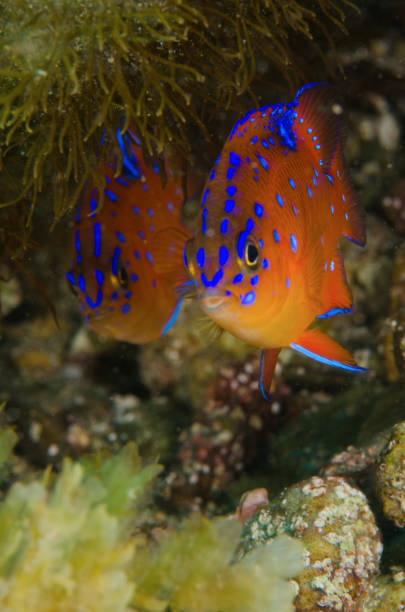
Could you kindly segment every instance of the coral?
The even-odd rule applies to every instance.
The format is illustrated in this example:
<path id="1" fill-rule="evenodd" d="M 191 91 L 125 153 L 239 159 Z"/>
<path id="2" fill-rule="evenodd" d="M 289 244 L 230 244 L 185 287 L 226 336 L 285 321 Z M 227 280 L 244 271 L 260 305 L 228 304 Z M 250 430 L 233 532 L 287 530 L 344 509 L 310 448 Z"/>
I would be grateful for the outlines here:
<path id="1" fill-rule="evenodd" d="M 361 595 L 367 588 L 371 578 L 377 571 L 382 548 L 379 532 L 365 497 L 361 491 L 349 485 L 344 479 L 336 477 L 319 478 L 315 476 L 309 480 L 298 483 L 286 489 L 281 495 L 259 511 L 246 525 L 243 536 L 242 554 L 254 549 L 278 535 L 287 533 L 301 539 L 306 549 L 306 568 L 295 578 L 300 588 L 295 603 L 297 612 L 311 611 L 318 607 L 330 612 L 341 610 L 348 612 L 358 610 L 357 603 Z"/>
<path id="2" fill-rule="evenodd" d="M 111 136 L 117 125 L 127 126 L 133 118 L 146 153 L 162 152 L 171 142 L 183 156 L 189 156 L 196 134 L 207 137 L 210 131 L 207 119 L 220 109 L 234 107 L 236 97 L 247 90 L 257 75 L 257 57 L 263 58 L 273 73 L 288 81 L 295 77 L 288 70 L 301 55 L 292 51 L 289 39 L 293 34 L 320 51 L 319 42 L 324 38 L 333 47 L 329 26 L 333 24 L 344 31 L 344 8 L 355 6 L 348 0 L 320 0 L 314 5 L 310 1 L 252 0 L 227 0 L 219 6 L 216 2 L 176 0 L 119 1 L 111 0 L 5 0 L 0 6 L 0 30 L 2 42 L 0 60 L 0 144 L 2 163 L 0 182 L 3 205 L 19 201 L 18 216 L 6 211 L 0 218 L 0 225 L 7 238 L 9 250 L 15 256 L 19 242 L 25 249 L 30 241 L 27 233 L 36 204 L 40 204 L 41 215 L 53 218 L 46 207 L 52 202 L 56 221 L 75 203 L 86 181 L 90 179 L 100 187 L 105 186 L 98 168 L 101 135 Z"/>
<path id="3" fill-rule="evenodd" d="M 405 527 L 405 422 L 401 422 L 393 427 L 390 438 L 385 448 L 380 456 L 376 471 L 376 492 L 382 503 L 385 516 L 391 520 L 399 527 Z"/>

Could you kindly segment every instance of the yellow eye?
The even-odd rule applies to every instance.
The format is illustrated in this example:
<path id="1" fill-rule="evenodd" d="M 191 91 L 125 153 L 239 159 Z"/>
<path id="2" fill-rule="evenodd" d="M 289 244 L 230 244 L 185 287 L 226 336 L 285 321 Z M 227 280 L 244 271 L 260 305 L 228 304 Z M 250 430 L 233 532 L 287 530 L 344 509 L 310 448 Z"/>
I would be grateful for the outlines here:
<path id="1" fill-rule="evenodd" d="M 259 251 L 254 241 L 248 238 L 246 241 L 244 248 L 244 262 L 249 269 L 253 270 L 257 269 L 259 262 Z"/>
<path id="2" fill-rule="evenodd" d="M 128 288 L 129 280 L 128 273 L 125 267 L 119 262 L 117 269 L 117 273 L 116 275 L 112 274 L 111 277 L 111 281 L 114 286 L 118 288 L 118 286 L 122 289 L 124 290 Z"/>

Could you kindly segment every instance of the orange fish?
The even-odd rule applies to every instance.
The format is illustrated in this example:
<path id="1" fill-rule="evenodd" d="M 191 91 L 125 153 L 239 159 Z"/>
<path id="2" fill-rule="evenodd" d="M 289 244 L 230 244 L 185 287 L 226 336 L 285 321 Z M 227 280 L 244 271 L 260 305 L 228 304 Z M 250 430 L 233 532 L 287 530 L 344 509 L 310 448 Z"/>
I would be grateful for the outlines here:
<path id="1" fill-rule="evenodd" d="M 250 112 L 235 125 L 205 185 L 195 237 L 186 246 L 185 257 L 202 309 L 220 326 L 251 345 L 263 348 L 260 386 L 265 396 L 269 389 L 277 357 L 282 347 L 290 347 L 321 362 L 353 371 L 364 371 L 354 363 L 351 355 L 336 342 L 318 330 L 308 328 L 315 319 L 352 311 L 352 300 L 337 243 L 342 235 L 361 245 L 365 243 L 363 216 L 348 180 L 342 159 L 338 115 L 333 113 L 326 86 L 318 84 L 301 87 L 292 103 L 269 106 Z"/>
<path id="2" fill-rule="evenodd" d="M 172 275 L 177 278 L 185 273 L 182 260 L 177 270 L 172 267 L 170 271 L 161 273 L 156 268 L 154 257 L 160 238 L 169 226 L 175 233 L 179 243 L 183 245 L 190 235 L 182 225 L 180 212 L 184 197 L 180 176 L 176 180 L 171 170 L 167 167 L 167 185 L 163 187 L 157 163 L 153 168 L 146 166 L 137 137 L 129 130 L 123 135 L 117 130 L 116 137 L 123 154 L 122 173 L 115 177 L 115 163 L 104 164 L 102 168 L 106 181 L 103 207 L 98 212 L 99 194 L 96 188 L 88 190 L 78 211 L 74 232 L 74 260 L 72 269 L 67 273 L 68 282 L 79 300 L 85 319 L 94 330 L 102 335 L 135 343 L 144 343 L 155 339 L 167 332 L 175 320 L 181 304 Z"/>

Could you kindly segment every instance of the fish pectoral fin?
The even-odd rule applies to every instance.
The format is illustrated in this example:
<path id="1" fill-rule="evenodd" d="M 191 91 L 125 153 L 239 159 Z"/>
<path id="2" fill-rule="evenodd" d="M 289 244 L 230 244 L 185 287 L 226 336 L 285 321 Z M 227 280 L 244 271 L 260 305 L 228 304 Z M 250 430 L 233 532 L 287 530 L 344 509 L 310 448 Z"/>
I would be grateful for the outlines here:
<path id="1" fill-rule="evenodd" d="M 290 344 L 290 347 L 297 351 L 322 363 L 354 372 L 366 372 L 367 370 L 357 365 L 354 359 L 350 353 L 329 336 L 316 329 L 309 329 L 304 332 L 297 338 L 296 342 Z"/>
<path id="2" fill-rule="evenodd" d="M 198 335 L 201 339 L 205 345 L 210 345 L 216 342 L 221 336 L 224 330 L 215 322 L 204 312 L 200 310 L 196 316 L 195 323 L 196 330 Z"/>
<path id="3" fill-rule="evenodd" d="M 260 380 L 259 384 L 263 397 L 267 400 L 271 399 L 269 395 L 273 375 L 279 353 L 282 348 L 272 348 L 270 349 L 266 349 L 262 351 L 260 367 Z"/>
<path id="4" fill-rule="evenodd" d="M 190 234 L 184 229 L 174 227 L 170 227 L 163 230 L 156 232 L 151 242 L 150 251 L 153 258 L 153 264 L 156 272 L 159 276 L 163 276 L 170 281 L 171 279 L 174 285 L 182 285 L 189 280 L 189 276 L 184 259 L 184 250 L 186 242 L 190 239 Z"/>

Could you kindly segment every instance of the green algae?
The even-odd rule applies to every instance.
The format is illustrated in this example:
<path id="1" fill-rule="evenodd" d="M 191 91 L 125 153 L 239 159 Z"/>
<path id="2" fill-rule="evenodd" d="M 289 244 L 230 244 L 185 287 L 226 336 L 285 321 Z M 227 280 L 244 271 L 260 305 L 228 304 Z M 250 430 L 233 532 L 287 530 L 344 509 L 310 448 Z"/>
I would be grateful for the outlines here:
<path id="1" fill-rule="evenodd" d="M 0 216 L 0 228 L 6 252 L 14 257 L 29 246 L 29 230 L 37 207 L 50 226 L 75 204 L 87 179 L 102 188 L 105 184 L 98 167 L 100 155 L 107 155 L 116 145 L 112 136 L 118 124 L 124 129 L 133 121 L 146 154 L 168 153 L 169 144 L 184 158 L 192 157 L 194 142 L 200 143 L 209 138 L 210 120 L 219 110 L 237 108 L 236 99 L 260 77 L 257 70 L 258 57 L 266 61 L 274 81 L 292 83 L 298 57 L 293 47 L 299 41 L 322 52 L 323 41 L 334 47 L 329 29 L 331 24 L 344 31 L 345 9 L 355 7 L 349 0 L 292 1 L 287 3 L 280 0 L 227 0 L 219 5 L 215 2 L 175 0 L 86 0 L 5 0 L 0 7 L 0 153 L 1 163 L 0 182 L 2 207 L 18 203 L 16 215 L 4 210 Z M 100 151 L 101 134 L 111 145 Z M 120 151 L 116 151 L 120 167 Z"/>
<path id="2" fill-rule="evenodd" d="M 207 519 L 198 514 L 192 515 L 181 528 L 156 530 L 152 537 L 147 534 L 147 525 L 153 523 L 154 509 L 150 506 L 145 510 L 145 491 L 162 468 L 154 463 L 143 467 L 135 445 L 129 444 L 113 457 L 90 456 L 77 463 L 65 458 L 58 476 L 46 469 L 41 478 L 29 477 L 12 485 L 0 503 L 0 609 L 5 612 L 23 612 L 29 608 L 41 612 L 97 612 L 156 611 L 163 610 L 199 612 L 215 611 L 258 612 L 266 609 L 290 612 L 295 592 L 289 580 L 303 568 L 303 547 L 291 538 L 281 537 L 260 551 L 247 556 L 239 563 L 233 562 L 241 531 L 241 524 L 232 518 Z M 16 438 L 6 430 L 0 433 L 0 456 L 6 458 Z"/>

